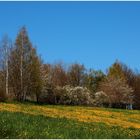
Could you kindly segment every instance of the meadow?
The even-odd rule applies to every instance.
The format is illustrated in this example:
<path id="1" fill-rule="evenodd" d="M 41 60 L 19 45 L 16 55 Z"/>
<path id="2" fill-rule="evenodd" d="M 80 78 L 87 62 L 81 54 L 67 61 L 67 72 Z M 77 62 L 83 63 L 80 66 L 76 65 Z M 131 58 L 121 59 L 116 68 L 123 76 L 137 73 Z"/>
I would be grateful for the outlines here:
<path id="1" fill-rule="evenodd" d="M 21 103 L 16 102 L 12 103 L 0 103 L 0 138 L 35 138 L 33 139 L 40 138 L 61 138 L 66 139 L 73 138 L 83 138 L 87 139 L 94 138 L 140 138 L 140 111 L 136 110 L 129 110 L 115 109 L 103 108 L 91 107 L 73 106 L 51 105 L 40 105 L 32 103 Z"/>

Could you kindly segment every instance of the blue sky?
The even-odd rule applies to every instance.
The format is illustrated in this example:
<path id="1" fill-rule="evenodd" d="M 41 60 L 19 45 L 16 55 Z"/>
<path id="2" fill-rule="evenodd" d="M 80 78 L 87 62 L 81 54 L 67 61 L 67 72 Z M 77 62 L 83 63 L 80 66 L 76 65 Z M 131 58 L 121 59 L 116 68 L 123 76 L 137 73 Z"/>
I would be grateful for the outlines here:
<path id="1" fill-rule="evenodd" d="M 134 69 L 140 69 L 140 2 L 0 2 L 0 37 L 6 33 L 7 33 L 12 40 L 14 40 L 20 27 L 24 25 L 27 27 L 30 38 L 33 44 L 37 46 L 38 53 L 42 55 L 43 61 L 51 63 L 61 61 L 68 63 L 78 62 L 84 64 L 88 68 L 100 69 L 104 70 L 108 67 L 117 59 L 125 63 L 129 66 Z"/>

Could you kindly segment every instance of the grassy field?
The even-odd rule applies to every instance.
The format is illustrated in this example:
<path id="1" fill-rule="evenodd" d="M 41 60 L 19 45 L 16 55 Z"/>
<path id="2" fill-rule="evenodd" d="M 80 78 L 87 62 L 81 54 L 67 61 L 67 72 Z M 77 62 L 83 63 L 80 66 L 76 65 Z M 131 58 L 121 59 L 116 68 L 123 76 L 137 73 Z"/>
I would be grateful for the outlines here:
<path id="1" fill-rule="evenodd" d="M 89 107 L 67 106 L 42 105 L 38 105 L 30 103 L 23 103 L 25 104 L 17 103 L 0 103 L 0 138 L 47 138 L 76 138 L 83 138 L 87 139 L 92 138 L 140 138 L 140 111 L 134 110 L 136 111 L 127 110 L 113 109 L 101 108 Z"/>

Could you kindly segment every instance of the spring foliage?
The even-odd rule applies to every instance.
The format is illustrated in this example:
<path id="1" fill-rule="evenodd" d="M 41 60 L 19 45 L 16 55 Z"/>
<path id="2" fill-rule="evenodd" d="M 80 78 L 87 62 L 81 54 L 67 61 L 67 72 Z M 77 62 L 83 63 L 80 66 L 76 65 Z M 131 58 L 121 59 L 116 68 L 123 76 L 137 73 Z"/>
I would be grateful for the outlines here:
<path id="1" fill-rule="evenodd" d="M 54 64 L 42 63 L 41 58 L 38 56 L 37 51 L 33 44 L 31 42 L 27 31 L 25 27 L 24 27 L 19 30 L 19 32 L 13 44 L 8 40 L 2 39 L 0 46 L 1 51 L 4 47 L 5 53 L 0 53 L 0 100 L 3 101 L 7 99 L 22 101 L 28 100 L 47 103 L 50 104 L 87 105 L 100 106 L 106 106 L 124 108 L 124 106 L 129 104 L 133 104 L 134 108 L 140 109 L 140 102 L 139 104 L 140 96 L 140 74 L 135 72 L 125 65 L 117 61 L 109 67 L 107 72 L 105 73 L 100 70 L 95 70 L 93 69 L 87 70 L 83 64 L 74 63 L 66 66 L 63 62 Z"/>

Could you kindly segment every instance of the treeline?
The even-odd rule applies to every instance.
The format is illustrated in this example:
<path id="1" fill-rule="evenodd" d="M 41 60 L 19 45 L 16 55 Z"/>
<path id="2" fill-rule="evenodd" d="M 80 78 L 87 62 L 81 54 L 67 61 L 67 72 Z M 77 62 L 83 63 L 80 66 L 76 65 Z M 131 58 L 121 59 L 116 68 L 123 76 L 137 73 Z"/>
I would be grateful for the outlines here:
<path id="1" fill-rule="evenodd" d="M 10 100 L 24 101 L 28 100 L 33 101 L 50 104 L 80 105 L 97 106 L 113 107 L 118 108 L 140 109 L 140 73 L 134 71 L 124 64 L 118 61 L 117 61 L 109 67 L 107 72 L 105 73 L 100 70 L 86 69 L 84 65 L 76 63 L 67 66 L 63 63 L 51 64 L 44 64 L 41 59 L 38 55 L 35 48 L 31 42 L 29 38 L 25 27 L 20 29 L 14 42 L 10 41 L 7 36 L 3 37 L 0 44 L 0 101 Z"/>

